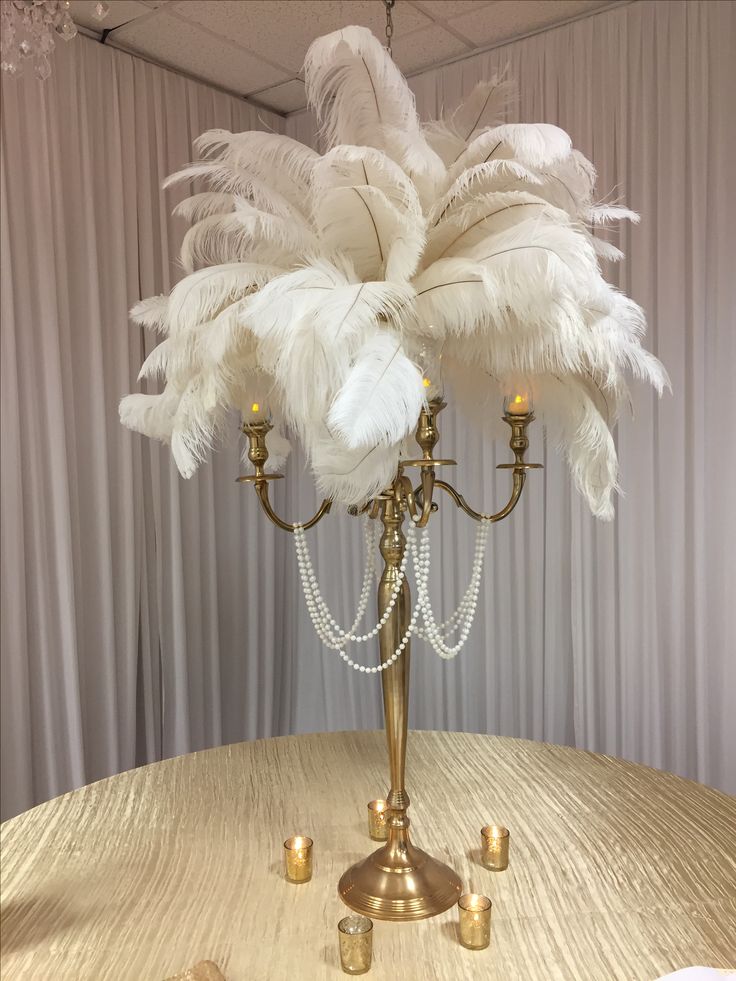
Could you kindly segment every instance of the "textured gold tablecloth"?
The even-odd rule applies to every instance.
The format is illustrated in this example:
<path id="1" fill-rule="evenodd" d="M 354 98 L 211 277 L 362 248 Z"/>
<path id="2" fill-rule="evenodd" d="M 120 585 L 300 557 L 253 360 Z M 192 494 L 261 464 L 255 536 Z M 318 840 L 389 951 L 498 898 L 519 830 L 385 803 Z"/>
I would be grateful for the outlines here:
<path id="1" fill-rule="evenodd" d="M 2 826 L 2 978 L 38 981 L 159 981 L 204 958 L 216 962 L 229 981 L 316 981 L 340 977 L 335 923 L 345 910 L 335 891 L 340 872 L 374 846 L 367 837 L 365 803 L 385 794 L 387 769 L 383 734 L 366 732 L 301 736 L 244 743 L 169 760 L 110 778 L 42 805 Z M 527 741 L 466 734 L 419 732 L 410 735 L 408 773 L 416 843 L 456 867 L 467 888 L 493 897 L 492 947 L 480 953 L 461 948 L 455 936 L 456 911 L 414 924 L 375 923 L 373 979 L 411 981 L 614 981 L 647 981 L 689 964 L 736 967 L 736 799 L 663 772 L 595 754 Z M 281 841 L 292 833 L 307 833 L 315 839 L 315 872 L 311 883 L 293 886 L 281 878 Z M 503 823 L 511 829 L 511 861 L 508 871 L 494 874 L 477 865 L 478 831 L 485 823 Z"/>

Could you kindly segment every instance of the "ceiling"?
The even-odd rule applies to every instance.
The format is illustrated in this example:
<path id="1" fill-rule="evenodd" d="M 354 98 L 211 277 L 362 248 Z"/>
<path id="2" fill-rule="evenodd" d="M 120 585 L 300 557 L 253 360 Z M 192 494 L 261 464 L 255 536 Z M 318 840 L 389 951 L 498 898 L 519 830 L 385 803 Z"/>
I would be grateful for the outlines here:
<path id="1" fill-rule="evenodd" d="M 281 114 L 298 111 L 307 105 L 300 71 L 307 48 L 314 38 L 353 23 L 369 27 L 381 39 L 385 34 L 386 15 L 383 0 L 110 0 L 110 11 L 102 22 L 94 17 L 95 0 L 72 0 L 71 13 L 76 23 L 112 45 L 221 88 Z M 611 0 L 397 0 L 393 12 L 394 28 L 393 55 L 400 68 L 407 75 L 567 20 L 611 4 Z"/>

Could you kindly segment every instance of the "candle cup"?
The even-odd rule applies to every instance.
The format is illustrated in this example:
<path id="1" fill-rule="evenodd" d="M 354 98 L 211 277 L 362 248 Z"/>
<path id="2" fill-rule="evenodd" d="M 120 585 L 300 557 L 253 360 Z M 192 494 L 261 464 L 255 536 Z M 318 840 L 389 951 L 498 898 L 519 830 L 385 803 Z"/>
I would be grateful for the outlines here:
<path id="1" fill-rule="evenodd" d="M 492 902 L 489 898 L 478 894 L 467 894 L 460 897 L 458 902 L 460 942 L 465 947 L 472 950 L 479 950 L 487 948 L 490 942 Z"/>
<path id="2" fill-rule="evenodd" d="M 372 938 L 373 922 L 368 918 L 358 914 L 352 914 L 340 920 L 338 924 L 338 931 L 341 967 L 344 972 L 351 975 L 358 975 L 366 973 L 370 969 L 372 957 Z"/>
<path id="3" fill-rule="evenodd" d="M 312 850 L 313 842 L 311 838 L 304 836 L 292 836 L 284 842 L 285 875 L 287 880 L 293 883 L 301 883 L 309 881 L 312 876 Z"/>
<path id="4" fill-rule="evenodd" d="M 503 871 L 508 867 L 509 857 L 509 848 L 510 836 L 507 828 L 495 825 L 490 825 L 481 828 L 482 853 L 481 851 L 482 864 L 487 868 L 494 871 Z"/>
<path id="5" fill-rule="evenodd" d="M 368 822 L 369 834 L 372 839 L 376 841 L 385 841 L 389 838 L 388 817 L 388 806 L 386 800 L 373 800 L 367 805 L 368 809 Z"/>

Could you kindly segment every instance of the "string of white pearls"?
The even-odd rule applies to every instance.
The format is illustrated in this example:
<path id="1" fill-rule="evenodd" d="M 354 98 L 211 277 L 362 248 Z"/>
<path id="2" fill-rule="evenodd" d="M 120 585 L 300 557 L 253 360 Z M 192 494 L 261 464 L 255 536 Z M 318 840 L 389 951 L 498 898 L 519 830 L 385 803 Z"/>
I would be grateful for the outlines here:
<path id="1" fill-rule="evenodd" d="M 376 526 L 366 518 L 364 522 L 364 537 L 366 556 L 363 582 L 355 621 L 348 631 L 343 630 L 335 620 L 321 594 L 310 556 L 303 526 L 297 525 L 294 534 L 298 566 L 308 611 L 318 636 L 327 647 L 336 651 L 349 667 L 366 674 L 380 673 L 396 662 L 408 645 L 412 634 L 427 640 L 439 656 L 447 660 L 454 658 L 466 643 L 476 612 L 488 536 L 491 521 L 480 521 L 476 535 L 474 559 L 470 581 L 458 607 L 446 621 L 437 624 L 432 609 L 428 587 L 431 562 L 430 542 L 426 529 L 421 531 L 417 543 L 415 525 L 410 524 L 407 531 L 407 544 L 389 602 L 377 624 L 364 635 L 355 632 L 366 610 L 375 573 Z M 418 599 L 405 633 L 392 655 L 380 665 L 362 665 L 352 659 L 343 648 L 347 642 L 364 643 L 376 636 L 388 620 L 402 590 L 409 556 L 413 561 Z M 446 644 L 448 636 L 459 631 L 459 638 L 455 645 Z M 421 615 L 423 626 L 417 625 Z"/>
<path id="2" fill-rule="evenodd" d="M 475 552 L 472 573 L 468 588 L 457 610 L 447 621 L 438 625 L 435 620 L 427 587 L 428 577 L 417 576 L 417 607 L 423 611 L 423 629 L 417 629 L 417 635 L 428 641 L 439 656 L 447 660 L 455 658 L 466 642 L 475 617 L 485 554 L 487 537 L 490 527 L 490 521 L 480 521 L 476 537 Z M 461 631 L 458 641 L 453 647 L 445 642 L 447 634 L 457 630 Z M 429 565 L 429 549 L 427 545 L 425 561 Z"/>
<path id="3" fill-rule="evenodd" d="M 334 650 L 338 650 L 347 642 L 364 643 L 376 636 L 387 621 L 397 601 L 402 588 L 409 556 L 409 549 L 405 551 L 399 570 L 399 575 L 388 604 L 381 618 L 375 626 L 365 634 L 359 634 L 355 632 L 364 614 L 371 591 L 375 551 L 375 535 L 371 528 L 365 531 L 365 541 L 367 554 L 364 579 L 356 620 L 347 632 L 336 622 L 322 596 L 315 576 L 303 527 L 297 526 L 294 533 L 298 564 L 308 612 L 318 635 L 325 645 Z"/>

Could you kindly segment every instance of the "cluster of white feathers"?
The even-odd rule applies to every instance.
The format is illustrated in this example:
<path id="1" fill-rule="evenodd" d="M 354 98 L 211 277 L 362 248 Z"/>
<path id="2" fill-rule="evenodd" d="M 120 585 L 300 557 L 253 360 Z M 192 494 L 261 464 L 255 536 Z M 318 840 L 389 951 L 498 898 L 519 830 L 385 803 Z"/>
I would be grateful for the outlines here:
<path id="1" fill-rule="evenodd" d="M 288 432 L 301 439 L 321 493 L 345 504 L 361 504 L 391 483 L 426 396 L 423 360 L 438 355 L 462 392 L 483 390 L 496 397 L 520 377 L 532 389 L 536 408 L 564 444 L 575 482 L 598 517 L 612 517 L 611 494 L 617 483 L 617 459 L 610 428 L 626 395 L 624 369 L 662 389 L 669 383 L 662 365 L 640 345 L 646 322 L 639 306 L 602 279 L 599 258 L 620 258 L 621 252 L 591 233 L 596 224 L 638 216 L 622 207 L 594 204 L 595 171 L 560 128 L 544 124 L 498 124 L 509 97 L 507 81 L 482 82 L 448 119 L 421 124 L 407 83 L 377 39 L 366 28 L 348 27 L 313 42 L 305 63 L 307 94 L 323 125 L 324 156 L 285 136 L 261 132 L 208 131 L 196 143 L 203 159 L 170 178 L 166 186 L 203 179 L 210 189 L 185 199 L 176 210 L 191 222 L 180 255 L 186 275 L 169 294 L 142 301 L 130 312 L 133 320 L 166 335 L 143 364 L 140 378 L 165 378 L 162 394 L 133 394 L 121 400 L 121 421 L 131 428 L 169 443 L 180 473 L 190 477 L 238 408 L 248 417 L 252 402 L 268 405 L 275 426 L 268 438 L 272 467 L 286 460 Z"/>

